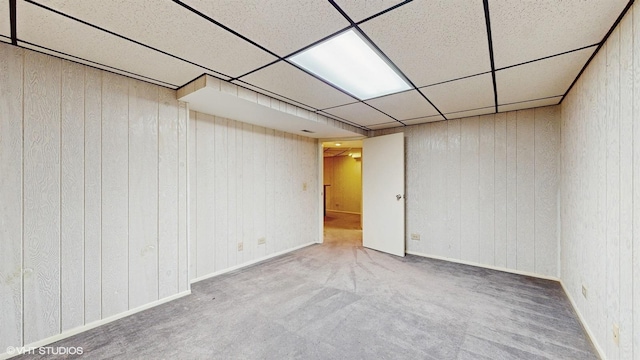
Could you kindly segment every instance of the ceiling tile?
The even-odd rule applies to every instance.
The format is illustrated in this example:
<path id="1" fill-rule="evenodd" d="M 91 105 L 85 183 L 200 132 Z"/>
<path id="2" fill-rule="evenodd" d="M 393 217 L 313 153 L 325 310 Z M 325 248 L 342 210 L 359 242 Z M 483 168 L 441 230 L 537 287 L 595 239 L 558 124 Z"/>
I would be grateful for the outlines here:
<path id="1" fill-rule="evenodd" d="M 499 112 L 504 112 L 525 109 L 540 107 L 544 106 L 557 105 L 562 99 L 562 95 L 557 97 L 551 97 L 551 98 L 528 101 L 511 104 L 506 105 L 502 105 L 498 107 Z"/>
<path id="2" fill-rule="evenodd" d="M 28 3 L 19 1 L 17 10 L 19 14 L 17 28 L 20 40 L 47 47 L 57 51 L 120 69 L 175 85 L 183 85 L 202 73 L 200 68 L 101 31 Z"/>
<path id="3" fill-rule="evenodd" d="M 342 0 L 337 0 L 336 2 L 347 14 L 354 22 L 358 22 L 392 7 L 404 1 L 405 0 L 370 0 L 364 1 Z"/>
<path id="4" fill-rule="evenodd" d="M 286 1 L 245 0 L 225 1 L 195 0 L 184 0 L 185 3 L 207 15 L 233 30 L 281 56 L 285 56 L 295 51 L 342 29 L 349 25 L 348 21 L 327 1 L 308 0 Z"/>
<path id="5" fill-rule="evenodd" d="M 476 109 L 495 105 L 493 86 L 493 82 L 491 74 L 485 74 L 423 88 L 419 90 L 442 112 L 446 114 L 458 111 L 464 111 L 470 109 Z"/>
<path id="6" fill-rule="evenodd" d="M 601 41 L 626 5 L 629 0 L 565 0 L 561 1 L 553 0 L 489 0 L 490 16 L 495 63 L 497 68 L 508 66 L 568 51 L 595 44 Z"/>
<path id="7" fill-rule="evenodd" d="M 238 80 L 234 80 L 231 82 L 239 86 L 247 88 L 259 93 L 281 101 L 282 102 L 288 103 L 311 111 L 315 111 L 315 108 L 297 102 L 274 93 L 265 90 L 247 83 Z"/>
<path id="8" fill-rule="evenodd" d="M 239 76 L 275 60 L 275 57 L 179 5 L 171 1 L 157 0 L 134 1 L 126 2 L 125 12 L 121 1 L 86 0 L 70 2 L 65 0 L 46 0 L 41 2 L 52 8 L 85 21 L 198 64 L 208 69 L 233 77 Z M 202 68 L 201 73 L 207 71 Z"/>
<path id="9" fill-rule="evenodd" d="M 0 3 L 0 35 L 3 35 L 7 37 L 10 37 L 11 33 L 10 26 L 10 20 L 9 1 L 4 1 Z"/>
<path id="10" fill-rule="evenodd" d="M 395 120 L 363 103 L 356 103 L 330 109 L 323 111 L 329 114 L 334 115 L 354 123 L 364 126 L 375 124 L 387 123 Z"/>
<path id="11" fill-rule="evenodd" d="M 458 119 L 468 117 L 482 115 L 495 113 L 495 108 L 496 107 L 493 106 L 489 107 L 457 112 L 453 113 L 445 114 L 448 120 Z"/>
<path id="12" fill-rule="evenodd" d="M 553 96 L 563 95 L 576 77 L 595 49 L 594 47 L 582 50 L 502 70 L 496 72 L 496 78 L 499 104 L 508 104 L 516 102 L 545 98 Z"/>
<path id="13" fill-rule="evenodd" d="M 392 122 L 386 123 L 372 125 L 368 126 L 370 129 L 375 130 L 385 129 L 398 127 L 402 127 L 403 125 L 396 121 Z"/>
<path id="14" fill-rule="evenodd" d="M 438 114 L 437 110 L 415 90 L 400 93 L 382 97 L 366 101 L 367 103 L 388 114 L 399 120 L 430 116 Z"/>
<path id="15" fill-rule="evenodd" d="M 414 125 L 432 122 L 440 121 L 444 120 L 444 117 L 440 115 L 436 115 L 438 116 L 433 116 L 421 118 L 413 119 L 404 121 L 402 122 L 406 125 Z"/>
<path id="16" fill-rule="evenodd" d="M 484 11 L 482 1 L 454 0 L 414 1 L 362 24 L 362 29 L 417 87 L 421 87 L 470 75 L 491 71 Z"/>
<path id="17" fill-rule="evenodd" d="M 315 108 L 325 108 L 353 102 L 353 98 L 330 86 L 297 68 L 283 61 L 281 61 L 242 78 L 242 80 L 259 87 L 277 94 L 294 100 Z"/>

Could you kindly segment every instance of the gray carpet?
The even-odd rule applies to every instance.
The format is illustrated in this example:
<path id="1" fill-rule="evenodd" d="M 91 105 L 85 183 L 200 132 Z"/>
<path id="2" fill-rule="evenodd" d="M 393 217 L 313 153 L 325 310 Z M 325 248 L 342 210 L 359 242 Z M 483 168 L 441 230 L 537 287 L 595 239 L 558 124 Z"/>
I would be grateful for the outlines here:
<path id="1" fill-rule="evenodd" d="M 325 244 L 308 247 L 242 270 L 197 283 L 192 286 L 192 295 L 120 320 L 64 340 L 49 346 L 82 346 L 85 358 L 170 359 L 517 359 L 598 359 L 559 283 L 414 256 L 399 258 L 362 247 L 356 217 L 329 213 L 325 230 Z"/>

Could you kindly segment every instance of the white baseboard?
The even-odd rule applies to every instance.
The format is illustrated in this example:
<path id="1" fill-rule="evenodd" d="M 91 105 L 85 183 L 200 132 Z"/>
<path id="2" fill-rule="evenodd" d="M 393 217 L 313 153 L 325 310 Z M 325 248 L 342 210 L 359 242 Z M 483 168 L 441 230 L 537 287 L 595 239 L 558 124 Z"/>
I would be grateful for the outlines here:
<path id="1" fill-rule="evenodd" d="M 215 272 L 210 274 L 195 278 L 190 281 L 191 284 L 208 279 L 252 265 L 284 254 L 298 250 L 311 245 L 317 244 L 317 242 L 311 242 L 301 245 L 285 250 L 278 252 L 253 260 L 237 265 Z"/>
<path id="2" fill-rule="evenodd" d="M 171 301 L 191 294 L 192 291 L 188 290 L 159 300 L 158 300 L 124 312 L 99 320 L 90 323 L 61 333 L 20 347 L 24 349 L 39 348 L 72 336 L 92 329 L 100 326 L 126 317 Z M 8 359 L 12 357 L 20 355 L 18 352 L 10 354 L 5 351 L 8 349 L 0 349 L 4 353 L 0 353 L 0 360 Z"/>
<path id="3" fill-rule="evenodd" d="M 524 271 L 494 266 L 468 261 L 440 256 L 430 255 L 422 253 L 410 251 L 406 251 L 407 254 L 413 255 L 440 260 L 483 268 L 521 275 L 543 279 L 555 281 L 560 282 L 560 279 L 556 277 L 545 275 Z"/>
<path id="4" fill-rule="evenodd" d="M 572 306 L 586 332 L 599 355 L 601 359 L 606 359 L 605 353 L 596 340 L 594 335 L 578 308 L 576 303 L 562 280 L 559 281 Z"/>

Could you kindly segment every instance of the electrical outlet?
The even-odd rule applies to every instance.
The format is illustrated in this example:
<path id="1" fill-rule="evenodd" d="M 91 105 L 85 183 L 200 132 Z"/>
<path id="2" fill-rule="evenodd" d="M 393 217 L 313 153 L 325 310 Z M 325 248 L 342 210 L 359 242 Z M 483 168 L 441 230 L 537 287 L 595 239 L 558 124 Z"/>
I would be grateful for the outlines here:
<path id="1" fill-rule="evenodd" d="M 241 251 L 243 251 L 243 244 L 244 243 L 240 242 L 238 244 L 238 249 L 239 253 Z"/>
<path id="2" fill-rule="evenodd" d="M 262 237 L 258 239 L 258 245 L 261 245 L 266 243 L 266 238 L 264 237 Z"/>
<path id="3" fill-rule="evenodd" d="M 416 233 L 412 233 L 411 236 L 411 240 L 414 240 L 419 241 L 420 239 L 420 234 Z"/>
<path id="4" fill-rule="evenodd" d="M 613 325 L 613 340 L 616 345 L 619 345 L 619 336 L 620 334 L 619 325 L 615 323 Z"/>
<path id="5" fill-rule="evenodd" d="M 583 284 L 582 287 L 582 293 L 584 298 L 586 299 L 587 297 L 587 289 Z"/>

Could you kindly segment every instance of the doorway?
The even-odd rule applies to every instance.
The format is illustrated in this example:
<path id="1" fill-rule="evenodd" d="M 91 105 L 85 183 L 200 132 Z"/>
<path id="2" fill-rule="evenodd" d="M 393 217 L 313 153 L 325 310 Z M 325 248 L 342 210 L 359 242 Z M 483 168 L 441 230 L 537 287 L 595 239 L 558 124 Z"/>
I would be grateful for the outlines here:
<path id="1" fill-rule="evenodd" d="M 322 143 L 323 159 L 323 187 L 324 201 L 323 210 L 324 214 L 323 231 L 323 242 L 330 246 L 362 246 L 362 140 L 353 140 L 351 141 L 331 141 Z"/>

